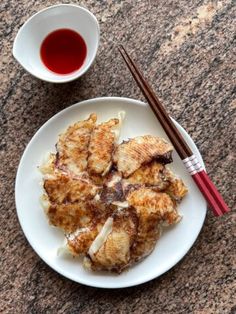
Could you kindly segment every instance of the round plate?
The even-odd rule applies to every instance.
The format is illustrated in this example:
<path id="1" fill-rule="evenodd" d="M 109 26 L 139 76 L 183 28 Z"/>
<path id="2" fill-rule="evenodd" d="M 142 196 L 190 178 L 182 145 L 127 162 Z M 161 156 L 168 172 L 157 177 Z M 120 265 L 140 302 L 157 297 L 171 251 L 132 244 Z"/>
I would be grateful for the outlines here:
<path id="1" fill-rule="evenodd" d="M 55 144 L 58 139 L 58 135 L 70 125 L 75 122 L 87 118 L 90 113 L 96 112 L 100 121 L 104 121 L 112 117 L 116 117 L 119 111 L 125 111 L 126 115 L 121 132 L 120 141 L 136 136 L 148 134 L 156 135 L 167 138 L 162 128 L 148 105 L 136 100 L 113 97 L 108 97 L 88 100 L 74 105 L 58 113 L 43 125 L 34 136 L 26 148 L 20 162 L 16 178 L 15 193 L 17 213 L 21 226 L 28 241 L 39 256 L 51 267 L 56 271 L 66 277 L 79 283 L 91 286 L 105 288 L 119 288 L 137 285 L 148 281 L 163 274 L 181 260 L 191 247 L 196 239 L 202 227 L 206 213 L 206 203 L 175 151 L 173 155 L 173 162 L 170 166 L 176 174 L 182 178 L 189 189 L 189 193 L 180 204 L 179 210 L 183 217 L 180 223 L 167 229 L 157 243 L 156 248 L 149 256 L 120 275 L 103 272 L 91 272 L 83 268 L 81 260 L 68 256 L 58 256 L 57 251 L 63 242 L 64 236 L 62 232 L 56 228 L 49 225 L 45 214 L 40 202 L 40 197 L 43 192 L 41 182 L 42 177 L 37 168 L 42 162 L 48 152 L 55 152 Z M 176 121 L 175 124 L 199 160 L 203 164 L 201 156 L 196 146 L 191 138 Z"/>

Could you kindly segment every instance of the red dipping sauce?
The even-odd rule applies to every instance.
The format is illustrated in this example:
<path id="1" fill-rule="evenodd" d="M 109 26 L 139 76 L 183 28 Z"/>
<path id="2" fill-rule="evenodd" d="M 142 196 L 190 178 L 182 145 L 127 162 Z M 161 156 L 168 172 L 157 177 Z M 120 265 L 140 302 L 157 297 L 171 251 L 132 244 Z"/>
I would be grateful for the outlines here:
<path id="1" fill-rule="evenodd" d="M 83 64 L 85 60 L 87 52 L 86 44 L 84 40 L 80 34 L 72 30 L 68 29 L 59 29 L 52 32 L 42 41 L 40 52 L 41 58 L 46 67 L 50 70 L 58 74 L 69 74 L 79 69 Z"/>

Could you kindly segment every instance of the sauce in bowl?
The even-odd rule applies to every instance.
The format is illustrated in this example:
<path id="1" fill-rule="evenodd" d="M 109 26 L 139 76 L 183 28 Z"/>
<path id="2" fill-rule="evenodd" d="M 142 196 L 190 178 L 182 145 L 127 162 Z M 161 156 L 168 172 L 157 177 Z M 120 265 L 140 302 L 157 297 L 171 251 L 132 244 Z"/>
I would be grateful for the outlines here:
<path id="1" fill-rule="evenodd" d="M 87 54 L 87 49 L 86 44 L 84 40 L 80 34 L 70 29 L 59 29 L 52 32 L 46 36 L 41 45 L 40 52 L 41 59 L 45 66 L 50 70 L 58 74 L 69 74 L 80 69 L 84 62 Z"/>

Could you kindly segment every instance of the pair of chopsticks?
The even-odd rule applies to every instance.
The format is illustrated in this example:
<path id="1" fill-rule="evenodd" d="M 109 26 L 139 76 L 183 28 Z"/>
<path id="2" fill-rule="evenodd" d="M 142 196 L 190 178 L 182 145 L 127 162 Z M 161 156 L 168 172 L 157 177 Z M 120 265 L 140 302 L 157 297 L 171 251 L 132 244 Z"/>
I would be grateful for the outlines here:
<path id="1" fill-rule="evenodd" d="M 215 216 L 220 216 L 228 212 L 229 209 L 222 197 L 196 157 L 193 153 L 188 145 L 180 133 L 167 113 L 165 109 L 152 89 L 145 79 L 143 77 L 141 73 L 122 45 L 118 48 L 131 73 L 136 81 L 141 90 L 148 102 L 155 115 L 159 121 L 166 133 L 176 150 L 183 162 L 187 170 L 190 174 L 207 202 L 209 206 L 212 210 Z"/>

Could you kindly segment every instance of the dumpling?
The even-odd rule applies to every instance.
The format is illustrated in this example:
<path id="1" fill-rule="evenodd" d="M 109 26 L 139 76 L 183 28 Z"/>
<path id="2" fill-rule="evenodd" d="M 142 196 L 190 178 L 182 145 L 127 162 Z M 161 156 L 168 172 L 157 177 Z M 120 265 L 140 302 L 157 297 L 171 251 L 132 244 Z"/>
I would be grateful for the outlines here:
<path id="1" fill-rule="evenodd" d="M 48 198 L 50 202 L 60 204 L 64 203 L 82 201 L 89 200 L 95 197 L 99 190 L 100 189 L 89 180 L 82 178 L 76 177 L 72 177 L 67 174 L 61 173 L 54 173 L 56 174 L 45 178 L 44 183 L 44 188 L 47 194 Z"/>
<path id="2" fill-rule="evenodd" d="M 84 228 L 80 228 L 75 231 L 75 232 L 68 234 L 66 234 L 67 244 L 66 243 L 66 248 L 71 254 L 75 256 L 78 255 L 84 255 L 88 253 L 89 248 L 98 234 L 100 230 L 103 226 L 99 224 L 95 225 L 92 225 Z"/>
<path id="3" fill-rule="evenodd" d="M 108 218 L 106 222 L 89 249 L 89 257 L 84 261 L 85 266 L 94 270 L 110 270 L 120 272 L 129 265 L 131 256 L 130 255 L 130 250 L 135 240 L 137 232 L 137 228 L 138 222 L 136 212 L 134 209 L 130 208 L 128 209 L 120 209 L 115 212 L 112 216 Z"/>
<path id="4" fill-rule="evenodd" d="M 167 172 L 167 178 L 169 182 L 169 184 L 165 190 L 165 192 L 171 196 L 171 198 L 179 202 L 183 199 L 183 197 L 187 194 L 188 190 L 182 179 L 181 179 L 176 176 L 168 169 Z"/>
<path id="5" fill-rule="evenodd" d="M 158 192 L 152 189 L 152 188 L 145 187 L 141 187 L 134 190 L 129 192 L 129 193 L 126 198 L 130 206 L 133 206 L 137 211 L 137 213 L 143 213 L 141 212 L 151 213 L 155 213 L 155 215 L 159 220 L 160 221 L 164 219 L 165 218 L 165 214 L 171 212 L 175 211 L 176 207 L 176 202 L 172 200 L 170 196 L 166 193 L 162 192 Z"/>
<path id="6" fill-rule="evenodd" d="M 117 147 L 115 151 L 113 156 L 113 160 L 119 172 L 121 172 L 126 179 L 129 176 L 133 173 L 144 164 L 146 164 L 154 160 L 159 161 L 163 163 L 168 163 L 172 161 L 171 155 L 173 148 L 167 141 L 161 138 L 155 136 L 149 135 L 139 136 L 124 142 Z"/>
<path id="7" fill-rule="evenodd" d="M 147 186 L 152 187 L 156 190 L 162 191 L 168 187 L 170 183 L 167 176 L 167 171 L 164 165 L 155 161 L 153 161 L 149 163 L 142 166 L 133 173 L 125 180 L 126 184 L 138 184 Z"/>
<path id="8" fill-rule="evenodd" d="M 89 146 L 88 168 L 88 172 L 93 175 L 99 175 L 103 176 L 107 174 L 111 168 L 112 162 L 112 154 L 115 147 L 116 139 L 117 141 L 120 131 L 121 124 L 123 117 L 124 113 L 123 112 L 119 114 L 121 115 L 120 119 L 111 119 L 108 121 L 100 124 L 95 127 L 91 135 Z"/>
<path id="9" fill-rule="evenodd" d="M 118 117 L 96 125 L 97 115 L 92 113 L 87 120 L 77 122 L 60 135 L 56 146 L 57 154 L 50 154 L 46 162 L 39 168 L 43 175 L 43 183 L 44 193 L 41 200 L 50 224 L 60 229 L 65 235 L 65 243 L 59 248 L 58 253 L 67 253 L 84 257 L 84 266 L 93 270 L 103 270 L 121 272 L 152 252 L 160 236 L 163 227 L 174 224 L 180 221 L 181 217 L 178 213 L 177 206 L 187 192 L 187 188 L 181 179 L 178 178 L 164 165 L 172 161 L 172 153 L 173 147 L 164 139 L 150 135 L 139 136 L 124 142 L 118 145 L 117 142 L 125 112 L 119 112 Z"/>
<path id="10" fill-rule="evenodd" d="M 99 233 L 102 228 L 108 217 L 112 215 L 112 214 L 116 207 L 111 206 L 107 206 L 99 202 L 93 201 L 85 206 L 84 212 L 81 212 L 80 219 L 80 223 L 74 231 L 66 234 L 67 243 L 66 246 L 73 255 L 84 255 L 88 253 L 89 248 L 96 237 Z"/>
<path id="11" fill-rule="evenodd" d="M 88 152 L 88 148 L 92 131 L 93 131 L 98 116 L 94 113 L 89 116 L 87 120 L 80 121 L 69 127 L 66 132 L 60 135 L 59 140 L 56 146 L 57 150 L 57 157 L 56 166 L 65 171 L 70 172 L 77 175 L 86 170 L 87 166 Z"/>
<path id="12" fill-rule="evenodd" d="M 150 254 L 154 248 L 159 237 L 161 233 L 161 227 L 164 222 L 170 224 L 178 222 L 181 219 L 176 210 L 176 206 L 170 196 L 165 193 L 157 192 L 145 187 L 142 187 L 132 191 L 128 194 L 127 198 L 129 205 L 136 209 L 139 221 L 138 228 L 138 233 L 134 244 L 132 248 L 132 259 L 136 261 Z"/>
<path id="13" fill-rule="evenodd" d="M 75 202 L 77 203 L 55 204 L 50 204 L 46 211 L 50 224 L 60 228 L 66 233 L 73 233 L 78 229 L 83 228 L 91 224 L 96 214 L 92 207 L 88 205 L 88 202 Z"/>

